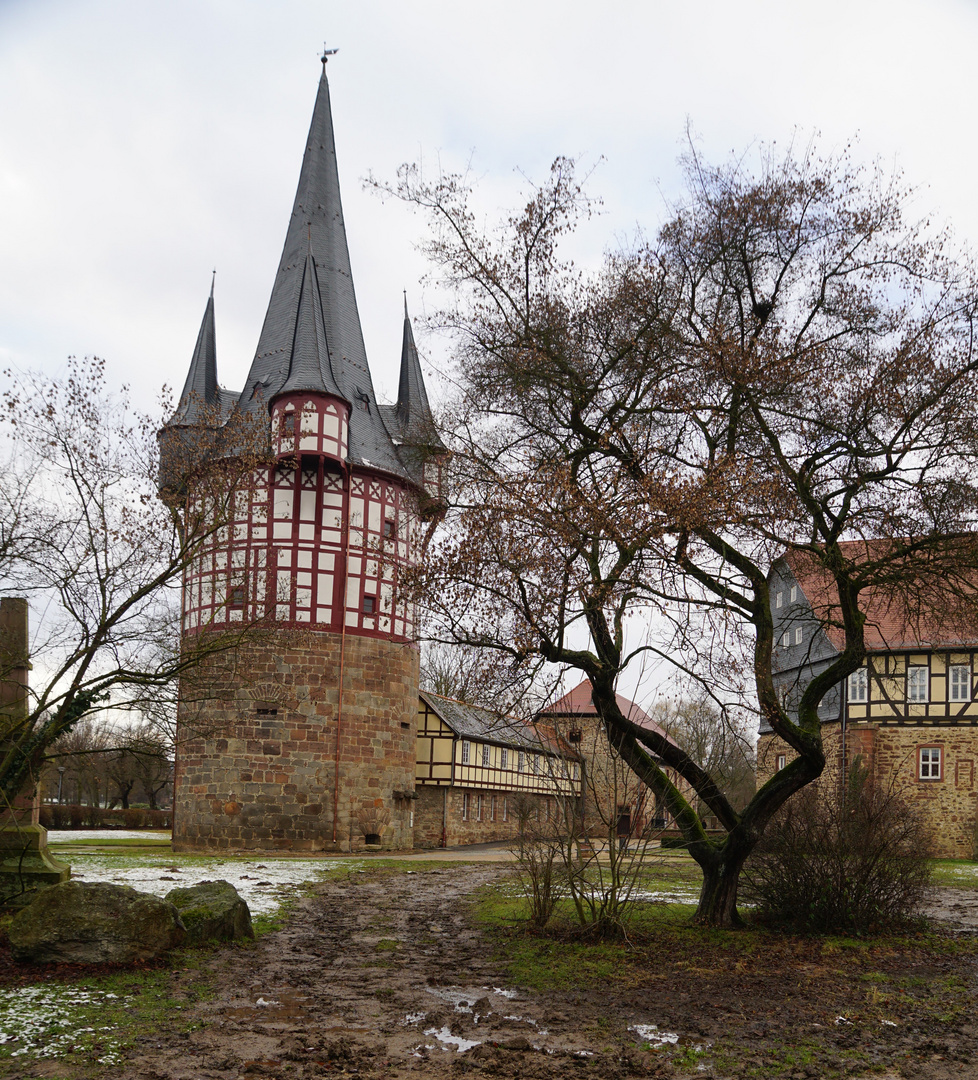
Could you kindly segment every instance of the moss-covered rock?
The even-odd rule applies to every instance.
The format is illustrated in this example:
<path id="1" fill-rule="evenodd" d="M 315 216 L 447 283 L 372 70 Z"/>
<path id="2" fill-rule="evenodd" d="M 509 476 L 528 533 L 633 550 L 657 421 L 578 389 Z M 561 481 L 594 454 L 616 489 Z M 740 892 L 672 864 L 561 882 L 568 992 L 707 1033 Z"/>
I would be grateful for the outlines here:
<path id="1" fill-rule="evenodd" d="M 15 960 L 36 963 L 125 964 L 152 959 L 182 943 L 186 937 L 186 929 L 173 905 L 152 895 L 138 892 L 127 886 L 70 881 L 42 890 L 32 903 L 14 917 L 7 932 Z"/>
<path id="2" fill-rule="evenodd" d="M 166 901 L 174 905 L 187 929 L 188 934 L 187 945 L 214 939 L 227 941 L 243 937 L 254 938 L 248 905 L 240 896 L 232 884 L 224 880 L 205 881 L 193 886 L 173 889 L 165 897 Z"/>

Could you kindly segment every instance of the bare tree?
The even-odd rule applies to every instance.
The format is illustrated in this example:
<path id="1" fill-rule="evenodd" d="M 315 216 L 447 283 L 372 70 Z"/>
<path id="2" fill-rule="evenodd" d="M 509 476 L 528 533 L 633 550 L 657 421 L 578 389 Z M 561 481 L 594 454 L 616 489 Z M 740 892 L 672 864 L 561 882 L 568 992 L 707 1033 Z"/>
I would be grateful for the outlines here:
<path id="1" fill-rule="evenodd" d="M 35 616 L 32 683 L 26 709 L 0 718 L 0 808 L 12 806 L 18 795 L 33 790 L 50 747 L 108 701 L 115 710 L 160 710 L 165 699 L 172 701 L 177 676 L 190 676 L 207 660 L 225 671 L 235 664 L 235 647 L 248 626 L 219 633 L 200 633 L 180 642 L 180 593 L 184 573 L 226 526 L 235 490 L 248 483 L 265 456 L 265 442 L 243 422 L 232 425 L 236 457 L 223 456 L 221 469 L 205 468 L 212 430 L 204 424 L 201 438 L 181 431 L 167 441 L 167 500 L 160 499 L 159 421 L 132 412 L 124 394 L 109 394 L 100 360 L 71 361 L 65 377 L 52 379 L 7 371 L 0 401 L 0 512 L 0 590 L 28 598 Z M 194 474 L 197 497 L 191 501 L 181 495 L 187 478 Z"/>
<path id="2" fill-rule="evenodd" d="M 904 221 L 905 191 L 877 171 L 791 154 L 763 157 L 755 176 L 742 159 L 715 169 L 690 155 L 687 196 L 654 241 L 609 255 L 599 273 L 585 274 L 563 257 L 561 243 L 591 207 L 563 159 L 521 210 L 492 231 L 481 227 L 464 182 L 452 176 L 430 183 L 407 167 L 395 192 L 430 217 L 428 253 L 455 301 L 439 318 L 455 334 L 458 401 L 448 424 L 457 494 L 420 587 L 444 638 L 488 650 L 516 666 L 541 661 L 580 669 L 591 681 L 593 702 L 618 753 L 664 802 L 704 874 L 697 919 L 713 924 L 735 924 L 739 871 L 773 814 L 825 767 L 818 705 L 865 657 L 863 596 L 870 588 L 900 591 L 951 612 L 968 601 L 977 557 L 975 539 L 978 368 L 974 347 L 976 288 L 971 263 L 951 257 L 949 239 Z M 662 736 L 627 721 L 614 697 L 618 676 L 651 653 L 676 665 L 715 697 L 755 709 L 797 755 L 738 811 L 695 757 Z M 833 596 L 816 615 L 839 626 L 845 645 L 804 687 L 790 709 L 775 690 L 775 623 L 769 584 L 773 561 L 787 550 L 817 563 L 834 583 Z M 656 627 L 659 637 L 635 642 L 627 629 L 636 616 Z M 706 834 L 703 809 L 726 831 L 720 841 Z M 690 801 L 660 762 L 695 789 Z"/>

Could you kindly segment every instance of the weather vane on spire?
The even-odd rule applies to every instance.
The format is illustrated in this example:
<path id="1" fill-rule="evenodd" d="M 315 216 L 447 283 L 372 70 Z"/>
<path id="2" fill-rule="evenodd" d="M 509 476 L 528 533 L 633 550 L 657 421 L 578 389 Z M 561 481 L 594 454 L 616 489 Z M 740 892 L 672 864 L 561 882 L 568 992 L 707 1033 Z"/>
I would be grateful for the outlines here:
<path id="1" fill-rule="evenodd" d="M 323 65 L 324 71 L 329 57 L 336 54 L 338 52 L 338 48 L 331 49 L 327 49 L 324 41 L 324 46 L 323 53 L 320 59 Z"/>

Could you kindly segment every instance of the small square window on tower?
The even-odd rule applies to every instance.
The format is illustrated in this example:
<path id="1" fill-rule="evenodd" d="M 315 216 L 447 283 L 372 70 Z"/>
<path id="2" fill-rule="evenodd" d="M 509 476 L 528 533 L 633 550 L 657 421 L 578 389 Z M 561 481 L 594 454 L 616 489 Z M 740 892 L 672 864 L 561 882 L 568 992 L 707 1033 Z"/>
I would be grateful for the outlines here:
<path id="1" fill-rule="evenodd" d="M 373 614 L 376 610 L 376 597 L 371 594 L 364 594 L 362 609 L 365 614 Z"/>
<path id="2" fill-rule="evenodd" d="M 571 743 L 580 743 L 582 739 L 582 733 L 580 729 L 572 729 L 568 734 L 568 741 Z"/>

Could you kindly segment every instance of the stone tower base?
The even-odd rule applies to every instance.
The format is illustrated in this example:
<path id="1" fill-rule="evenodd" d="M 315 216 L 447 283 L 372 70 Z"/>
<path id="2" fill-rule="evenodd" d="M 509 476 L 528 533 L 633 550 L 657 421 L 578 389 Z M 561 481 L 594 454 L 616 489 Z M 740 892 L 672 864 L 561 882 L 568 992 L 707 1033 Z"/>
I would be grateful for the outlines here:
<path id="1" fill-rule="evenodd" d="M 240 647 L 236 662 L 242 677 L 238 686 L 193 706 L 193 691 L 182 693 L 176 758 L 173 841 L 175 850 L 350 851 L 368 846 L 394 850 L 413 848 L 411 813 L 415 779 L 418 647 L 349 633 L 344 641 L 342 701 L 338 692 L 342 637 L 329 632 L 276 630 Z"/>

